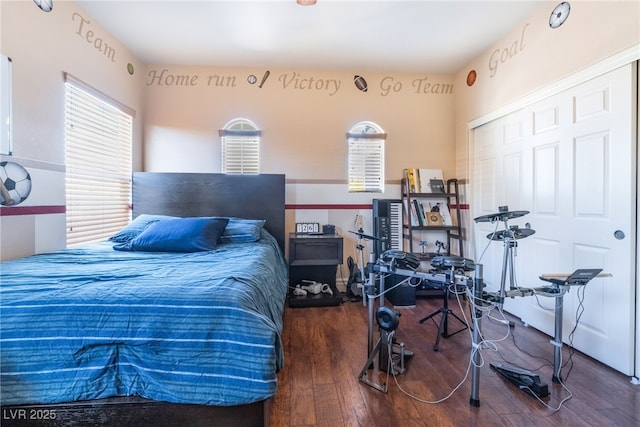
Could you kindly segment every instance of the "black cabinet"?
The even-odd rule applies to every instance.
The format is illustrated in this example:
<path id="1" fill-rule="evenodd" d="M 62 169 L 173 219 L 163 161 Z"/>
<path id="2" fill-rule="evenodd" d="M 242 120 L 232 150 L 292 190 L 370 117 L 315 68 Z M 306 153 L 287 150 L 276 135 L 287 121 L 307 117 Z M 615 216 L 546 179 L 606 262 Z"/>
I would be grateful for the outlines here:
<path id="1" fill-rule="evenodd" d="M 336 276 L 338 265 L 343 264 L 343 238 L 336 234 L 303 235 L 291 233 L 289 237 L 289 307 L 304 307 L 338 305 L 342 302 L 342 296 L 336 287 Z M 307 280 L 328 285 L 332 293 L 322 292 L 315 294 L 309 292 L 305 295 L 295 295 L 294 290 L 298 284 L 302 286 L 308 285 Z"/>

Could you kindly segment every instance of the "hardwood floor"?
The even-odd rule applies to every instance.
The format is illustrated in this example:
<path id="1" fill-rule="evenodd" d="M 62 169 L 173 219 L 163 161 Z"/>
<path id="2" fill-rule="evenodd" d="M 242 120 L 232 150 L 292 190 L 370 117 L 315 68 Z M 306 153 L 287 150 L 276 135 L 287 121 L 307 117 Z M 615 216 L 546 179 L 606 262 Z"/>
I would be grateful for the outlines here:
<path id="1" fill-rule="evenodd" d="M 468 371 L 472 339 L 469 330 L 441 339 L 438 352 L 433 349 L 438 330 L 436 322 L 429 320 L 420 325 L 419 320 L 440 307 L 442 298 L 418 298 L 416 308 L 401 308 L 400 327 L 396 331 L 397 341 L 415 353 L 403 374 L 388 379 L 388 393 L 383 393 L 356 379 L 367 361 L 367 308 L 360 302 L 346 302 L 339 306 L 285 309 L 283 338 L 286 358 L 285 367 L 279 374 L 279 391 L 271 405 L 270 426 L 400 426 L 404 427 L 423 426 L 623 426 L 640 425 L 640 386 L 632 384 L 629 378 L 578 352 L 572 352 L 573 368 L 566 364 L 561 372 L 566 388 L 551 381 L 553 369 L 553 349 L 549 337 L 513 318 L 515 324 L 507 337 L 491 346 L 481 346 L 484 365 L 480 370 L 479 393 L 480 407 L 470 405 L 472 374 Z M 491 362 L 514 365 L 538 374 L 542 382 L 548 385 L 550 395 L 542 403 L 500 376 L 489 366 Z M 498 340 L 504 337 L 509 328 L 502 323 L 484 318 L 480 324 L 485 340 Z M 462 325 L 449 316 L 449 334 L 453 333 Z M 368 371 L 376 383 L 384 382 L 386 373 L 375 374 Z M 450 302 L 450 308 L 462 315 L 454 297 Z M 563 349 L 563 362 L 567 362 L 570 352 L 566 344 Z M 376 329 L 374 343 L 380 335 Z M 572 397 L 561 405 L 571 392 Z"/>

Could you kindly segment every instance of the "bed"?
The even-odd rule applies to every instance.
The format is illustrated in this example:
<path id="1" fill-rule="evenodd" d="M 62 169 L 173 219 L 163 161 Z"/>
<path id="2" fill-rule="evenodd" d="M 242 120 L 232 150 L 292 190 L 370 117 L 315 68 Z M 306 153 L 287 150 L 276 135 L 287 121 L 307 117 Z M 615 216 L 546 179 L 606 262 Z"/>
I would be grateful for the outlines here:
<path id="1" fill-rule="evenodd" d="M 15 423 L 141 425 L 268 425 L 269 402 L 277 390 L 277 373 L 284 365 L 281 336 L 284 305 L 287 292 L 287 270 L 284 258 L 284 176 L 169 173 L 135 173 L 133 179 L 133 223 L 107 241 L 2 263 L 0 295 L 0 336 L 2 423 Z M 214 238 L 214 247 L 205 246 Z"/>

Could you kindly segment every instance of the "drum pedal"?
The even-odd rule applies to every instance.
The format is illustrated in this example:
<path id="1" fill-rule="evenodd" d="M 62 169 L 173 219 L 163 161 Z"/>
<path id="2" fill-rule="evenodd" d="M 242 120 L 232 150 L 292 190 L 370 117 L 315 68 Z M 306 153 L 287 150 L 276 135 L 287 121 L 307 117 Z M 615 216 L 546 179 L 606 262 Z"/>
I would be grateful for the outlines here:
<path id="1" fill-rule="evenodd" d="M 489 364 L 494 370 L 517 386 L 525 392 L 535 397 L 542 398 L 547 397 L 549 394 L 548 385 L 541 382 L 540 377 L 536 374 L 530 371 L 514 367 L 506 367 L 500 364 L 494 363 Z"/>

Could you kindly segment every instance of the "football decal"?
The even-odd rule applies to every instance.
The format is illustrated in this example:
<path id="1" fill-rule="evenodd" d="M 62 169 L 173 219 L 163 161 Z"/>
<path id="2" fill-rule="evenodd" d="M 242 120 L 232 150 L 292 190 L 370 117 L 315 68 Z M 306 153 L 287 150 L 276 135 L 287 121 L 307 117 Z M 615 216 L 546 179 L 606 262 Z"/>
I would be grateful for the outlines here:
<path id="1" fill-rule="evenodd" d="M 367 92 L 368 88 L 367 82 L 366 81 L 362 76 L 356 75 L 354 77 L 354 83 L 357 89 L 363 92 Z"/>

